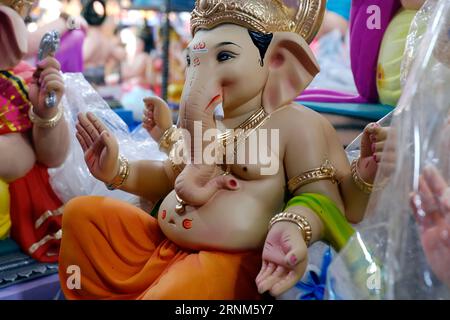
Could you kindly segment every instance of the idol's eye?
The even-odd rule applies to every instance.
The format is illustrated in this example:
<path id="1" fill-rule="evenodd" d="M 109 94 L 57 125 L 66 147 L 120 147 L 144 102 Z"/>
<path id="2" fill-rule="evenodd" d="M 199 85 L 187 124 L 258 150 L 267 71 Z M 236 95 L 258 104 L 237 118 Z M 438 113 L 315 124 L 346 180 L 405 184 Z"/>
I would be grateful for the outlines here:
<path id="1" fill-rule="evenodd" d="M 187 66 L 190 66 L 191 64 L 191 59 L 189 55 L 187 55 L 186 58 L 186 62 Z"/>
<path id="2" fill-rule="evenodd" d="M 219 62 L 223 62 L 231 59 L 236 57 L 236 55 L 235 54 L 228 51 L 222 51 L 218 53 L 217 57 L 217 61 Z"/>

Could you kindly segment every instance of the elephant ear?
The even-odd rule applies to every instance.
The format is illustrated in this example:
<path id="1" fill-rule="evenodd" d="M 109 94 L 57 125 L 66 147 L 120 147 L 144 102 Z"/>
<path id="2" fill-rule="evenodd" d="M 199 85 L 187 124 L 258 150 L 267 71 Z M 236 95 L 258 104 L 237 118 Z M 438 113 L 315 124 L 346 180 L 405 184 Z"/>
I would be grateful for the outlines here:
<path id="1" fill-rule="evenodd" d="M 28 47 L 27 43 L 28 33 L 22 18 L 17 12 L 10 8 L 2 5 L 0 5 L 0 47 L 2 52 L 2 56 L 0 60 L 0 70 L 9 70 L 18 64 L 26 53 Z"/>
<path id="2" fill-rule="evenodd" d="M 268 65 L 269 71 L 268 79 L 263 94 L 263 105 L 267 112 L 272 112 L 281 107 L 290 103 L 308 86 L 315 76 L 320 70 L 319 66 L 311 50 L 306 42 L 300 35 L 289 32 L 279 32 L 274 34 L 271 44 L 268 49 L 265 61 Z"/>

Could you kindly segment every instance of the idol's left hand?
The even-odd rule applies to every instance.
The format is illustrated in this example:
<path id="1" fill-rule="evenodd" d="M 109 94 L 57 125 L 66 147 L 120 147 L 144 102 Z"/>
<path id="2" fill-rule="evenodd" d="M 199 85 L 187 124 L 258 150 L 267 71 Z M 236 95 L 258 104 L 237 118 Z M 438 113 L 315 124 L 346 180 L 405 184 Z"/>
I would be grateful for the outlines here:
<path id="1" fill-rule="evenodd" d="M 53 56 L 48 56 L 48 57 L 39 62 L 35 71 L 32 82 L 29 87 L 29 94 L 30 100 L 34 108 L 34 113 L 41 118 L 48 119 L 56 115 L 62 97 L 64 93 L 64 82 L 60 70 L 60 64 Z M 48 108 L 45 101 L 47 96 L 50 92 L 54 92 L 56 95 L 56 107 Z"/>
<path id="2" fill-rule="evenodd" d="M 360 159 L 358 163 L 358 172 L 363 180 L 368 183 L 373 183 L 375 179 L 379 164 L 383 158 L 387 156 L 385 150 L 384 151 L 385 144 L 389 130 L 390 128 L 382 127 L 376 123 L 371 123 L 364 129 L 360 147 L 361 152 L 360 155 Z"/>
<path id="3" fill-rule="evenodd" d="M 269 291 L 272 296 L 277 296 L 288 290 L 296 284 L 302 277 L 306 269 L 308 261 L 307 254 L 308 253 L 306 244 L 297 225 L 291 222 L 281 221 L 275 223 L 269 231 L 265 243 L 263 251 L 263 260 L 261 270 L 256 279 L 256 283 L 260 294 Z"/>

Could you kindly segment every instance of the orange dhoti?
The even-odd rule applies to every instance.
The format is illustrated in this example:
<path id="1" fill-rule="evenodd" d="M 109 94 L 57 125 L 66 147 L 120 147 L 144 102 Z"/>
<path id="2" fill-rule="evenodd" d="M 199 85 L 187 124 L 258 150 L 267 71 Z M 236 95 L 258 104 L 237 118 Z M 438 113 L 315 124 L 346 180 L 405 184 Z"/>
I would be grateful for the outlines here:
<path id="1" fill-rule="evenodd" d="M 259 299 L 255 279 L 261 266 L 261 252 L 230 253 L 209 251 L 189 251 L 181 248 L 166 238 L 159 228 L 157 220 L 145 212 L 127 203 L 108 198 L 91 196 L 75 198 L 66 205 L 63 217 L 63 235 L 61 245 L 59 271 L 62 290 L 68 299 Z M 81 278 L 79 288 L 69 285 L 74 274 L 72 266 L 78 266 Z"/>

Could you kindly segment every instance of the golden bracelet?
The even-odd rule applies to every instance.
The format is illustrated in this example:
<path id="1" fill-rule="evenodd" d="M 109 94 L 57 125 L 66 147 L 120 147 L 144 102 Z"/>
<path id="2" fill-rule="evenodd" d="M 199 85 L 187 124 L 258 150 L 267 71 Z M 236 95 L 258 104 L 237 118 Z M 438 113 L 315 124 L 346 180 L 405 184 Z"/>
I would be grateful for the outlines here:
<path id="1" fill-rule="evenodd" d="M 352 177 L 355 184 L 363 193 L 367 194 L 371 194 L 373 190 L 374 186 L 375 185 L 366 182 L 361 178 L 359 173 L 357 169 L 357 165 L 359 161 L 360 158 L 359 158 L 352 161 L 351 168 Z"/>
<path id="2" fill-rule="evenodd" d="M 174 172 L 175 176 L 179 175 L 182 171 L 182 170 L 179 165 L 176 164 L 171 156 L 169 155 L 168 159 L 169 159 L 172 169 Z"/>
<path id="3" fill-rule="evenodd" d="M 159 148 L 160 150 L 166 152 L 164 153 L 169 153 L 172 147 L 175 142 L 172 138 L 173 134 L 176 130 L 178 128 L 174 125 L 171 126 L 171 127 L 166 130 L 165 131 L 160 139 L 159 144 Z"/>
<path id="4" fill-rule="evenodd" d="M 294 213 L 288 212 L 283 212 L 274 216 L 270 221 L 269 226 L 269 231 L 275 223 L 282 221 L 286 221 L 294 223 L 298 226 L 302 233 L 303 237 L 304 240 L 307 246 L 309 246 L 312 238 L 312 229 L 310 224 L 307 219 L 303 216 Z"/>
<path id="5" fill-rule="evenodd" d="M 292 194 L 298 189 L 308 184 L 321 180 L 331 180 L 333 184 L 338 182 L 336 175 L 336 170 L 329 160 L 326 160 L 321 166 L 321 167 L 310 170 L 303 173 L 289 180 L 287 184 L 289 192 Z"/>
<path id="6" fill-rule="evenodd" d="M 182 170 L 182 163 L 185 162 L 182 157 L 181 159 L 177 153 L 179 149 L 183 142 L 182 140 L 176 140 L 178 141 L 174 142 L 170 149 L 168 153 L 168 158 L 170 162 L 175 175 L 178 175 Z"/>
<path id="7" fill-rule="evenodd" d="M 124 156 L 120 155 L 119 158 L 119 171 L 118 173 L 111 183 L 107 184 L 105 184 L 108 189 L 111 190 L 115 190 L 122 186 L 124 184 L 128 177 L 130 172 L 130 168 L 128 160 Z"/>
<path id="8" fill-rule="evenodd" d="M 58 107 L 57 106 L 58 110 L 57 114 L 53 117 L 49 119 L 44 119 L 35 114 L 34 109 L 33 107 L 30 107 L 28 113 L 30 121 L 35 125 L 41 128 L 54 128 L 58 123 L 62 117 L 63 115 L 63 108 Z"/>

